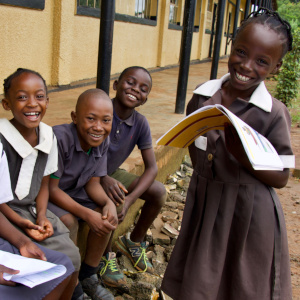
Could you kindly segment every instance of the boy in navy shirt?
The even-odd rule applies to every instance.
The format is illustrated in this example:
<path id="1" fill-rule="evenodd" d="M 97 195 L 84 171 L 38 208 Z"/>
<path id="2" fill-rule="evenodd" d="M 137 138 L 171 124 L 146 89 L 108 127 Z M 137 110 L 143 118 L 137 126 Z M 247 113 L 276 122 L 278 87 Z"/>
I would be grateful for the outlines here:
<path id="1" fill-rule="evenodd" d="M 100 177 L 106 176 L 107 152 L 113 117 L 113 109 L 111 101 L 104 91 L 97 89 L 90 89 L 81 94 L 78 99 L 75 112 L 71 112 L 73 123 L 54 126 L 53 130 L 57 138 L 58 150 L 58 170 L 50 177 L 50 202 L 48 208 L 58 216 L 69 229 L 72 240 L 76 243 L 78 227 L 78 219 L 86 221 L 90 228 L 87 240 L 86 254 L 81 265 L 79 276 L 80 284 L 75 288 L 74 299 L 79 298 L 83 291 L 93 299 L 114 299 L 113 295 L 100 285 L 97 276 L 98 265 L 109 240 L 112 232 L 117 226 L 117 219 L 116 208 L 114 204 L 105 193 L 100 183 Z"/>
<path id="2" fill-rule="evenodd" d="M 154 272 L 153 268 L 147 257 L 145 252 L 148 245 L 144 238 L 148 229 L 160 211 L 166 199 L 166 191 L 163 184 L 155 180 L 157 173 L 157 167 L 154 153 L 152 145 L 152 139 L 149 125 L 147 119 L 135 110 L 135 108 L 146 103 L 149 94 L 152 86 L 152 80 L 151 76 L 147 70 L 141 67 L 134 66 L 126 69 L 122 72 L 118 80 L 114 82 L 113 87 L 116 92 L 116 96 L 113 100 L 113 123 L 112 130 L 110 134 L 110 143 L 108 151 L 108 160 L 107 173 L 108 175 L 101 177 L 101 184 L 109 197 L 117 206 L 119 211 L 118 216 L 119 223 L 122 222 L 130 206 L 139 198 L 143 199 L 145 202 L 142 208 L 140 217 L 133 231 L 125 236 L 119 237 L 116 245 L 118 249 L 130 259 L 136 269 L 140 271 Z M 100 264 L 100 274 L 103 282 L 108 285 L 117 287 L 124 283 L 122 278 L 123 274 L 115 268 L 116 264 L 115 259 L 116 255 L 111 250 L 110 244 Z M 145 168 L 143 174 L 139 177 L 119 168 L 130 154 L 136 145 L 137 145 L 141 152 Z"/>

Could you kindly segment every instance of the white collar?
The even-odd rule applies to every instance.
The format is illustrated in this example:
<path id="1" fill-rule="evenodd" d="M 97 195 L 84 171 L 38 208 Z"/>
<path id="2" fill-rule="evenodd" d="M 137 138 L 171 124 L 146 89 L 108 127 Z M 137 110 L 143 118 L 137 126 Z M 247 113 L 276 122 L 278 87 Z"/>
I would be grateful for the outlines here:
<path id="1" fill-rule="evenodd" d="M 0 132 L 5 138 L 12 146 L 15 150 L 23 159 L 32 153 L 33 149 L 39 150 L 47 154 L 49 154 L 51 150 L 53 139 L 53 133 L 52 128 L 44 123 L 40 122 L 39 127 L 39 144 L 33 148 L 23 137 L 17 129 L 11 124 L 9 120 L 5 119 L 0 119 Z"/>
<path id="2" fill-rule="evenodd" d="M 271 112 L 272 106 L 272 98 L 270 94 L 266 88 L 264 82 L 262 81 L 251 95 L 249 102 L 267 112 Z M 203 95 L 204 96 L 211 97 L 220 89 L 221 89 L 222 84 L 229 79 L 230 75 L 229 73 L 219 79 L 211 80 L 206 82 L 200 86 L 195 90 L 194 91 L 195 94 Z"/>

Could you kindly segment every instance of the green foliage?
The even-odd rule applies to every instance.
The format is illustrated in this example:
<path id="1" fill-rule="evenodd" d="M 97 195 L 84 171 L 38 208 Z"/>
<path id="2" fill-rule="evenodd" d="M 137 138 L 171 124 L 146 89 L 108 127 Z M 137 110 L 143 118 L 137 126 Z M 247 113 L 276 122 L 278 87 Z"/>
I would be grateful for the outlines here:
<path id="1" fill-rule="evenodd" d="M 298 1 L 280 0 L 276 3 L 278 3 L 278 12 L 282 18 L 283 18 L 288 21 L 292 26 L 294 28 L 300 27 L 300 2 Z"/>
<path id="2" fill-rule="evenodd" d="M 300 28 L 296 28 L 298 29 L 293 30 L 293 50 L 287 53 L 283 61 L 283 66 L 281 67 L 279 75 L 277 76 L 278 84 L 277 82 L 275 97 L 280 100 L 288 106 L 290 106 L 292 101 L 297 98 L 299 86 L 300 68 Z"/>

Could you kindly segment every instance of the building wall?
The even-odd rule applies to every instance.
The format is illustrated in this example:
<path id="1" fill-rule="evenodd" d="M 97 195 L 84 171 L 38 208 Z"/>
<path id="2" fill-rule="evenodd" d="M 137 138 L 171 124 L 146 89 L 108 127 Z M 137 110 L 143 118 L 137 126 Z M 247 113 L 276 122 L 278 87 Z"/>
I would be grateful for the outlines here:
<path id="1" fill-rule="evenodd" d="M 54 0 L 45 2 L 45 8 L 41 10 L 25 8 L 0 4 L 0 24 L 1 28 L 0 61 L 1 70 L 0 75 L 0 82 L 19 67 L 29 68 L 40 72 L 44 77 L 49 85 L 67 85 L 73 82 L 96 77 L 97 69 L 100 23 L 100 18 L 96 16 L 77 15 L 77 0 L 70 1 Z M 179 19 L 181 26 L 169 27 L 170 0 L 158 0 L 157 21 L 155 26 L 135 23 L 127 21 L 114 21 L 114 28 L 112 62 L 111 73 L 115 74 L 120 72 L 126 67 L 133 65 L 141 65 L 147 68 L 162 67 L 179 63 L 184 7 L 184 0 L 179 1 L 178 11 L 181 12 Z M 199 27 L 193 34 L 191 60 L 201 60 L 208 57 L 210 36 L 209 28 L 211 28 L 212 12 L 208 12 L 207 9 L 213 7 L 213 0 L 197 0 L 195 18 L 195 25 Z M 116 12 L 133 16 L 135 0 L 116 0 Z M 228 13 L 232 11 L 231 23 L 233 24 L 235 8 L 231 3 L 227 1 L 224 19 L 224 33 L 227 29 Z M 226 36 L 223 37 L 221 45 L 221 55 L 225 55 Z M 245 0 L 242 0 L 241 8 L 245 7 Z M 155 10 L 151 6 L 151 16 Z M 240 20 L 244 14 L 240 13 Z M 229 46 L 227 53 L 231 50 Z"/>
<path id="2" fill-rule="evenodd" d="M 29 68 L 33 69 L 43 74 L 49 83 L 51 76 L 52 54 L 53 26 L 53 6 L 52 1 L 46 1 L 46 6 L 44 10 L 39 10 L 29 9 L 4 5 L 0 5 L 0 26 L 1 30 L 0 37 L 0 81 L 2 86 L 3 79 L 15 71 L 18 67 Z"/>

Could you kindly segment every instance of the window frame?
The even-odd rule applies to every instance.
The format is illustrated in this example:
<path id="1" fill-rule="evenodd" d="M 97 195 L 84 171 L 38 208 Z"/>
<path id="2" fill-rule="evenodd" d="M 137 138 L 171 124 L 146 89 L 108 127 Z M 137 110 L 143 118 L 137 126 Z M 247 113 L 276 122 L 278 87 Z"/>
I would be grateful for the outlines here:
<path id="1" fill-rule="evenodd" d="M 0 4 L 12 6 L 27 8 L 32 9 L 44 10 L 45 8 L 45 0 L 7 0 L 0 0 Z"/>
<path id="2" fill-rule="evenodd" d="M 160 0 L 157 0 L 156 16 L 156 20 L 153 20 L 142 18 L 137 17 L 118 13 L 115 13 L 115 21 L 127 22 L 132 23 L 146 25 L 153 26 L 157 26 L 157 22 L 158 2 Z M 98 8 L 88 7 L 79 5 L 79 0 L 77 0 L 77 8 L 76 13 L 77 15 L 93 17 L 98 18 L 100 18 L 101 12 L 102 11 Z"/>

